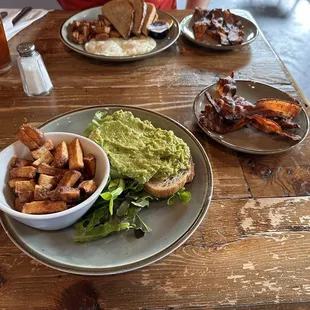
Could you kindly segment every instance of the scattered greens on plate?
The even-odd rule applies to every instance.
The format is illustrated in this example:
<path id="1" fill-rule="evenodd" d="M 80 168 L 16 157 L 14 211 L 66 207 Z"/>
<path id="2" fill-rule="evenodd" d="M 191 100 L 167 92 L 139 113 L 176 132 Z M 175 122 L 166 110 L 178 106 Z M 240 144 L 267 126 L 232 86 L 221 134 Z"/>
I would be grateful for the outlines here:
<path id="1" fill-rule="evenodd" d="M 83 243 L 99 239 L 105 237 L 111 233 L 129 229 L 134 229 L 136 238 L 143 237 L 146 232 L 151 232 L 151 228 L 140 218 L 139 213 L 143 208 L 149 207 L 150 200 L 158 200 L 142 190 L 144 186 L 131 179 L 116 178 L 110 179 L 106 187 L 88 213 L 79 221 L 75 225 L 76 231 L 74 239 L 78 243 Z M 167 205 L 173 205 L 178 198 L 181 203 L 188 203 L 191 198 L 191 194 L 182 187 L 178 192 L 167 199 Z"/>

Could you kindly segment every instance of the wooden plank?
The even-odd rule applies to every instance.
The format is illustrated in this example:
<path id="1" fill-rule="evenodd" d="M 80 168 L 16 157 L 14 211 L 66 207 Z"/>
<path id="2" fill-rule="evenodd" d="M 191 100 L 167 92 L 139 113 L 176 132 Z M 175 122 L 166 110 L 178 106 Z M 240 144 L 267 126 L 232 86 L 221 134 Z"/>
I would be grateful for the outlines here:
<path id="1" fill-rule="evenodd" d="M 196 126 L 192 113 L 192 104 L 195 97 L 202 89 L 222 76 L 235 70 L 237 77 L 268 83 L 302 100 L 302 96 L 262 35 L 251 45 L 237 52 L 219 53 L 197 47 L 181 37 L 175 45 L 156 57 L 137 62 L 121 64 L 99 62 L 76 54 L 65 47 L 58 38 L 59 25 L 72 13 L 55 10 L 21 32 L 9 42 L 14 65 L 10 74 L 0 77 L 0 119 L 1 125 L 0 150 L 15 140 L 13 134 L 23 122 L 39 124 L 57 115 L 77 108 L 108 103 L 136 105 L 168 115 L 192 130 L 207 151 L 214 173 L 214 198 L 207 217 L 199 228 L 185 244 L 171 255 L 153 265 L 140 270 L 122 275 L 93 278 L 65 274 L 39 264 L 22 253 L 7 237 L 4 232 L 0 232 L 0 309 L 38 309 L 42 310 L 85 309 L 210 309 L 228 307 L 232 309 L 279 310 L 293 309 L 303 310 L 309 308 L 310 282 L 309 244 L 310 234 L 309 198 L 260 198 L 255 200 L 250 197 L 277 197 L 309 195 L 309 181 L 307 140 L 292 151 L 281 155 L 264 157 L 237 154 L 208 139 Z M 42 55 L 54 84 L 54 89 L 50 96 L 37 98 L 27 97 L 23 92 L 16 63 L 16 46 L 23 41 L 35 42 L 38 50 Z M 172 11 L 180 19 L 191 11 Z"/>
<path id="2" fill-rule="evenodd" d="M 236 152 L 225 147 L 219 144 L 208 138 L 200 131 L 194 131 L 194 133 L 197 138 L 204 147 L 211 162 L 212 169 L 214 180 L 213 199 L 227 198 L 231 199 L 236 198 L 244 198 L 251 197 L 250 191 L 246 182 L 241 168 L 239 162 Z M 193 132 L 193 127 L 191 129 Z"/>
<path id="3" fill-rule="evenodd" d="M 308 136 L 303 142 L 290 151 L 282 154 L 267 156 L 256 156 L 243 154 L 239 154 L 240 161 L 246 180 L 249 185 L 253 197 L 272 197 L 301 196 L 310 194 L 310 179 L 309 168 L 310 163 L 309 159 L 310 153 L 308 146 L 310 139 Z"/>
<path id="4" fill-rule="evenodd" d="M 207 218 L 190 239 L 179 249 L 161 261 L 137 271 L 121 275 L 94 278 L 70 275 L 55 271 L 36 262 L 22 254 L 2 235 L 0 241 L 4 247 L 0 254 L 1 268 L 1 276 L 4 280 L 0 292 L 1 307 L 7 309 L 18 309 L 27 304 L 30 294 L 37 297 L 31 302 L 32 309 L 63 309 L 69 300 L 74 300 L 81 306 L 87 299 L 90 303 L 95 301 L 104 309 L 205 309 L 214 307 L 250 305 L 263 304 L 288 303 L 292 301 L 309 301 L 310 287 L 310 269 L 308 245 L 310 241 L 310 221 L 309 212 L 310 202 L 308 197 L 289 199 L 243 199 L 231 201 L 224 199 L 213 202 Z M 286 309 L 284 306 L 271 309 Z M 258 307 L 252 309 L 266 309 Z M 13 300 L 15 308 L 11 305 Z"/>

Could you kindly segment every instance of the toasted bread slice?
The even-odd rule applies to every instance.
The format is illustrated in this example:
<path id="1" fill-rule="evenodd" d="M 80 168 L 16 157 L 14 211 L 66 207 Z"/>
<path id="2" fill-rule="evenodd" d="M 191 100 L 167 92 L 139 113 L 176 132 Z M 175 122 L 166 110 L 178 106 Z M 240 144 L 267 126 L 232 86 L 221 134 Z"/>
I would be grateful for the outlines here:
<path id="1" fill-rule="evenodd" d="M 156 22 L 159 18 L 158 14 L 156 13 L 154 17 L 153 22 Z"/>
<path id="2" fill-rule="evenodd" d="M 163 181 L 155 180 L 151 180 L 145 184 L 144 189 L 149 193 L 155 197 L 157 198 L 161 198 L 168 197 L 174 194 L 187 183 L 192 181 L 194 177 L 195 173 L 194 168 L 194 163 L 191 163 L 191 167 L 187 170 L 182 171 L 178 174 L 167 179 Z"/>
<path id="3" fill-rule="evenodd" d="M 128 39 L 131 33 L 133 25 L 133 21 L 134 11 L 132 4 L 127 0 L 114 0 L 106 3 L 102 8 L 102 15 L 109 20 L 109 21 L 121 35 L 124 39 Z"/>
<path id="4" fill-rule="evenodd" d="M 145 2 L 142 0 L 129 0 L 133 7 L 134 11 L 134 21 L 132 31 L 132 33 L 138 36 L 141 34 L 141 30 L 144 23 L 145 18 L 147 10 L 147 6 Z"/>
<path id="5" fill-rule="evenodd" d="M 142 34 L 146 36 L 148 36 L 148 27 L 152 22 L 153 24 L 154 19 L 156 15 L 156 8 L 154 4 L 150 3 L 146 3 L 147 7 L 146 14 L 142 28 Z"/>

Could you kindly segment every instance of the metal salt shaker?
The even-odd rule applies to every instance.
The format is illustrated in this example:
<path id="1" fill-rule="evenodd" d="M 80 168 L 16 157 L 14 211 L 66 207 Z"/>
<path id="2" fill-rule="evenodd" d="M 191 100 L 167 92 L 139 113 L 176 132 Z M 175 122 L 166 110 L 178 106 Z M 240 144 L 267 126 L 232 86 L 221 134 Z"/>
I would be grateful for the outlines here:
<path id="1" fill-rule="evenodd" d="M 45 65 L 41 56 L 35 49 L 35 45 L 32 43 L 22 43 L 17 46 L 17 50 L 19 54 L 17 61 L 25 93 L 29 96 L 42 96 L 47 95 L 53 90 L 53 86 L 48 73 L 46 69 Z"/>

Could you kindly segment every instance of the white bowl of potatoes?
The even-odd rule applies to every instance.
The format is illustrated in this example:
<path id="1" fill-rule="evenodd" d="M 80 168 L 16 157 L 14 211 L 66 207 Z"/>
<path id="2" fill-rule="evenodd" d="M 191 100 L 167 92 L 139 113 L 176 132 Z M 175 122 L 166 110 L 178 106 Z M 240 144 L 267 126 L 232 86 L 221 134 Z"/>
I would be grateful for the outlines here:
<path id="1" fill-rule="evenodd" d="M 99 196 L 108 181 L 110 170 L 108 157 L 101 147 L 86 137 L 70 133 L 58 132 L 43 133 L 39 130 L 29 125 L 22 125 L 16 135 L 20 139 L 0 152 L 0 169 L 2 173 L 0 177 L 0 209 L 15 219 L 31 227 L 44 230 L 58 230 L 72 225 L 88 211 Z"/>

